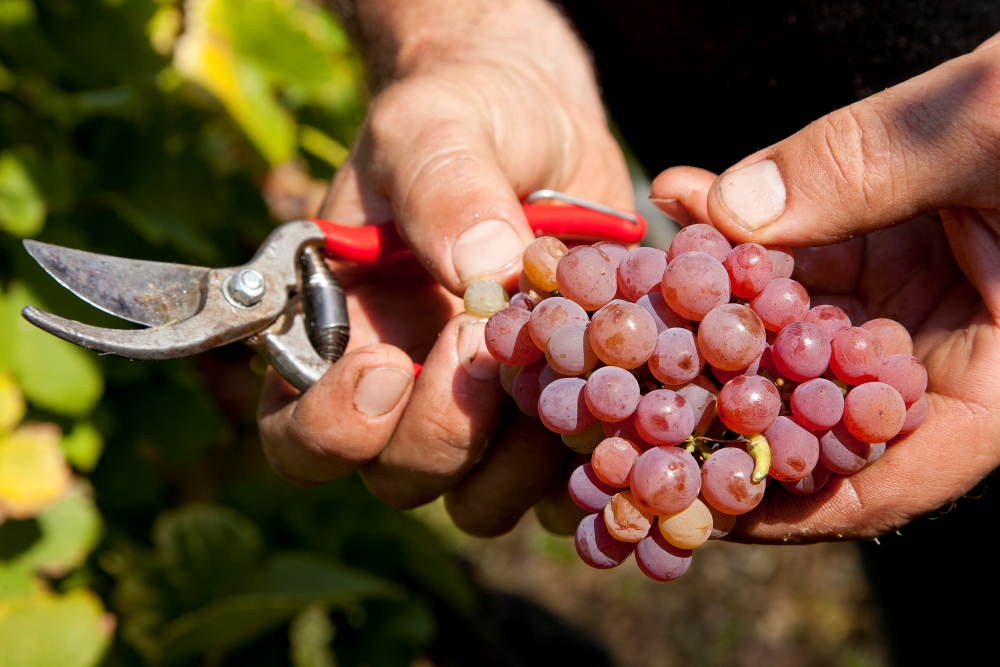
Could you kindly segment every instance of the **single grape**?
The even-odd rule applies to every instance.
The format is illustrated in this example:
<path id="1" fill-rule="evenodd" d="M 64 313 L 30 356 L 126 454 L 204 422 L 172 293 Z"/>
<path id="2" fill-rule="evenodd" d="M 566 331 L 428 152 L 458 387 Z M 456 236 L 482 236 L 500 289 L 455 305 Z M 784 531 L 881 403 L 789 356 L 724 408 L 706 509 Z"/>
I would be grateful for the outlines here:
<path id="1" fill-rule="evenodd" d="M 628 440 L 618 437 L 604 439 L 593 452 L 591 462 L 594 472 L 600 480 L 611 487 L 624 488 L 629 486 L 629 475 L 634 464 L 642 453 L 640 448 Z"/>
<path id="2" fill-rule="evenodd" d="M 602 422 L 604 437 L 620 437 L 626 439 L 635 444 L 643 451 L 656 446 L 643 438 L 639 432 L 635 423 L 635 415 L 634 413 L 626 419 L 618 422 Z"/>
<path id="3" fill-rule="evenodd" d="M 520 308 L 530 312 L 535 307 L 536 303 L 531 297 L 530 295 L 524 292 L 518 292 L 510 298 L 510 306 Z"/>
<path id="4" fill-rule="evenodd" d="M 708 504 L 727 514 L 738 515 L 748 512 L 758 505 L 763 497 L 765 489 L 765 480 L 758 483 L 752 483 L 752 475 L 754 467 L 754 460 L 746 451 L 737 447 L 727 447 L 713 453 L 704 463 L 701 470 L 701 492 Z"/>
<path id="5" fill-rule="evenodd" d="M 668 542 L 676 547 L 684 549 L 694 549 L 700 546 L 709 539 L 713 529 L 713 515 L 707 506 L 700 500 L 696 498 L 689 507 L 677 514 L 669 516 L 660 516 L 657 522 L 659 531 Z"/>
<path id="6" fill-rule="evenodd" d="M 524 413 L 533 417 L 539 417 L 538 404 L 541 391 L 539 381 L 540 374 L 545 367 L 544 360 L 538 360 L 522 369 L 513 382 L 511 395 L 519 409 Z"/>
<path id="7" fill-rule="evenodd" d="M 544 291 L 551 292 L 557 288 L 556 275 L 557 266 L 560 261 L 568 252 L 567 246 L 560 239 L 550 236 L 542 236 L 531 242 L 525 249 L 523 255 L 523 269 L 528 278 L 536 285 Z"/>
<path id="8" fill-rule="evenodd" d="M 588 515 L 580 522 L 575 535 L 575 546 L 578 554 L 587 565 L 597 569 L 607 569 L 615 567 L 627 560 L 635 548 L 635 544 L 616 540 L 609 532 L 605 524 L 602 512 Z"/>
<path id="9" fill-rule="evenodd" d="M 872 443 L 869 445 L 869 449 L 867 457 L 867 465 L 870 465 L 880 459 L 886 451 L 887 446 L 885 442 L 879 443 Z"/>
<path id="10" fill-rule="evenodd" d="M 724 537 L 735 528 L 737 517 L 733 515 L 724 513 L 706 502 L 703 496 L 699 497 L 711 513 L 713 523 L 710 535 L 708 540 L 716 540 Z"/>
<path id="11" fill-rule="evenodd" d="M 818 378 L 798 385 L 793 392 L 790 401 L 790 408 L 797 422 L 807 429 L 815 431 L 822 431 L 830 429 L 842 419 L 844 408 L 844 396 L 839 387 L 832 382 L 823 378 Z"/>
<path id="12" fill-rule="evenodd" d="M 820 327 L 826 335 L 828 340 L 832 340 L 837 333 L 852 326 L 851 320 L 841 308 L 830 305 L 817 305 L 809 310 L 805 317 L 804 321 Z"/>
<path id="13" fill-rule="evenodd" d="M 797 481 L 809 474 L 818 462 L 819 452 L 819 442 L 815 435 L 787 417 L 779 416 L 775 421 L 763 434 L 770 447 L 771 459 L 769 475 L 778 481 L 787 482 Z"/>
<path id="14" fill-rule="evenodd" d="M 828 367 L 831 354 L 831 345 L 828 338 L 819 326 L 805 322 L 793 322 L 780 330 L 771 348 L 775 365 L 782 376 L 797 383 L 820 377 Z"/>
<path id="15" fill-rule="evenodd" d="M 579 433 L 571 434 L 560 434 L 560 437 L 564 444 L 572 451 L 583 454 L 591 454 L 597 446 L 605 437 L 603 431 L 603 423 L 595 420 L 595 422 Z"/>
<path id="16" fill-rule="evenodd" d="M 641 572 L 651 579 L 661 582 L 666 582 L 676 580 L 686 572 L 690 565 L 692 554 L 691 550 L 675 547 L 665 540 L 662 534 L 657 529 L 635 546 L 636 562 Z"/>
<path id="17" fill-rule="evenodd" d="M 667 303 L 661 291 L 654 291 L 638 299 L 635 303 L 649 313 L 653 320 L 658 334 L 669 328 L 681 328 L 692 329 L 689 321 L 672 311 Z"/>
<path id="18" fill-rule="evenodd" d="M 885 356 L 900 354 L 913 355 L 913 345 L 911 336 L 904 326 L 895 320 L 884 318 L 878 318 L 867 321 L 860 327 L 870 332 L 878 339 Z"/>
<path id="19" fill-rule="evenodd" d="M 552 333 L 558 329 L 569 324 L 586 324 L 590 321 L 586 313 L 581 306 L 568 299 L 560 297 L 552 297 L 544 300 L 531 311 L 529 332 L 532 340 L 539 350 L 544 350 Z"/>
<path id="20" fill-rule="evenodd" d="M 630 492 L 625 489 L 615 494 L 604 509 L 604 521 L 609 532 L 614 538 L 624 542 L 637 543 L 649 534 L 654 517 L 645 511 L 635 500 Z"/>
<path id="21" fill-rule="evenodd" d="M 513 382 L 522 369 L 522 367 L 501 363 L 499 367 L 499 380 L 503 389 L 509 396 L 513 396 Z"/>
<path id="22" fill-rule="evenodd" d="M 908 407 L 924 395 L 927 387 L 928 379 L 926 368 L 918 359 L 908 354 L 893 354 L 885 358 L 877 381 L 890 385 L 898 391 Z"/>
<path id="23" fill-rule="evenodd" d="M 781 278 L 770 281 L 762 292 L 750 301 L 750 307 L 760 318 L 768 330 L 777 332 L 786 326 L 794 322 L 803 321 L 809 311 L 810 301 L 807 291 L 796 281 L 785 278 Z"/>
<path id="24" fill-rule="evenodd" d="M 635 411 L 640 399 L 640 387 L 634 375 L 628 371 L 614 366 L 605 366 L 593 372 L 587 382 L 584 396 L 589 409 L 597 418 L 607 422 L 618 422 L 627 418 Z"/>
<path id="25" fill-rule="evenodd" d="M 691 320 L 700 321 L 713 309 L 730 302 L 730 286 L 728 274 L 719 260 L 703 252 L 690 252 L 679 255 L 669 263 L 662 279 L 662 292 L 670 308 L 681 316 Z"/>
<path id="26" fill-rule="evenodd" d="M 718 399 L 719 416 L 725 426 L 734 432 L 745 435 L 763 432 L 770 426 L 778 416 L 781 406 L 781 398 L 773 383 L 760 375 L 744 375 L 735 378 L 726 384 L 720 392 Z"/>
<path id="27" fill-rule="evenodd" d="M 510 305 L 510 297 L 504 288 L 496 282 L 490 281 L 480 281 L 470 284 L 465 292 L 463 300 L 465 312 L 476 317 L 489 317 L 501 309 Z"/>
<path id="28" fill-rule="evenodd" d="M 667 264 L 666 254 L 659 249 L 647 247 L 640 247 L 630 252 L 628 256 L 623 259 L 617 268 L 617 275 L 618 285 L 625 298 L 633 302 L 654 290 L 658 290 Z"/>
<path id="29" fill-rule="evenodd" d="M 795 482 L 781 482 L 781 485 L 788 491 L 796 495 L 810 495 L 820 490 L 827 482 L 830 475 L 830 471 L 820 463 L 817 463 L 809 475 Z"/>
<path id="30" fill-rule="evenodd" d="M 925 393 L 907 409 L 905 419 L 903 425 L 900 430 L 899 434 L 908 434 L 914 432 L 925 420 L 928 414 L 928 401 Z"/>
<path id="31" fill-rule="evenodd" d="M 688 384 L 676 389 L 676 393 L 683 398 L 691 408 L 694 416 L 695 424 L 694 433 L 703 428 L 707 428 L 714 418 L 718 392 L 714 385 L 705 376 L 698 376 Z"/>
<path id="32" fill-rule="evenodd" d="M 539 374 L 539 387 L 540 391 L 544 391 L 547 386 L 548 386 L 556 380 L 573 376 L 566 376 L 559 373 L 546 363 Z"/>
<path id="33" fill-rule="evenodd" d="M 559 262 L 556 273 L 556 278 L 561 295 L 575 302 L 588 311 L 597 310 L 613 299 L 618 289 L 616 271 L 611 257 L 601 250 L 590 246 L 578 246 L 571 249 Z"/>
<path id="34" fill-rule="evenodd" d="M 565 378 L 556 380 L 550 384 L 542 391 L 538 400 L 538 415 L 543 423 L 549 430 L 561 434 L 570 434 L 582 431 L 591 425 L 595 419 L 592 413 L 588 410 L 584 396 L 586 381 L 579 378 Z"/>
<path id="35" fill-rule="evenodd" d="M 769 245 L 764 247 L 766 248 L 772 262 L 772 279 L 786 279 L 791 278 L 795 267 L 795 261 L 793 252 L 791 247 L 787 245 Z"/>
<path id="36" fill-rule="evenodd" d="M 616 272 L 622 260 L 631 252 L 623 245 L 615 242 L 605 241 L 593 244 L 593 247 L 602 251 L 611 258 L 612 267 Z"/>
<path id="37" fill-rule="evenodd" d="M 709 254 L 720 262 L 724 261 L 732 249 L 730 242 L 717 230 L 713 226 L 698 223 L 686 226 L 675 235 L 669 247 L 667 255 L 668 262 L 685 253 L 692 252 L 699 252 Z"/>
<path id="38" fill-rule="evenodd" d="M 852 435 L 842 421 L 829 430 L 820 434 L 820 453 L 819 462 L 826 468 L 832 472 L 848 475 L 860 471 L 866 464 L 869 451 L 869 444 L 861 441 Z"/>
<path id="39" fill-rule="evenodd" d="M 619 490 L 606 484 L 599 479 L 593 469 L 591 464 L 587 463 L 576 468 L 569 478 L 568 485 L 568 490 L 571 497 L 578 506 L 588 512 L 602 512 L 612 497 Z"/>
<path id="40" fill-rule="evenodd" d="M 680 385 L 689 382 L 699 375 L 706 362 L 700 353 L 693 334 L 687 329 L 675 328 L 665 330 L 658 335 L 655 349 L 648 361 L 649 370 L 655 378 L 668 385 Z"/>
<path id="41" fill-rule="evenodd" d="M 869 382 L 853 388 L 845 398 L 843 422 L 852 435 L 865 442 L 871 443 L 886 442 L 898 434 L 905 420 L 906 406 L 898 391 L 891 386 L 881 382 Z"/>
<path id="42" fill-rule="evenodd" d="M 837 378 L 849 385 L 856 385 L 876 381 L 883 365 L 883 353 L 880 343 L 872 333 L 860 327 L 851 327 L 838 333 L 831 342 L 831 351 L 830 368 Z"/>
<path id="43" fill-rule="evenodd" d="M 658 445 L 675 445 L 680 443 L 693 433 L 695 420 L 693 411 L 684 398 L 670 390 L 655 390 L 642 397 L 635 411 L 636 427 L 645 440 Z"/>
<path id="44" fill-rule="evenodd" d="M 600 360 L 609 365 L 627 369 L 636 368 L 646 362 L 654 350 L 656 342 L 656 326 L 651 316 L 639 306 L 626 302 L 616 302 L 609 304 L 594 314 L 590 329 L 591 345 Z"/>
<path id="45" fill-rule="evenodd" d="M 734 371 L 748 367 L 760 357 L 766 346 L 765 331 L 762 321 L 751 309 L 739 304 L 724 304 L 714 309 L 707 314 L 699 326 L 697 344 L 702 355 L 712 367 L 727 371 Z"/>
<path id="46" fill-rule="evenodd" d="M 679 513 L 689 506 L 697 498 L 701 484 L 701 477 L 698 465 L 693 456 L 683 449 L 676 447 L 655 447 L 644 452 L 633 466 L 631 474 L 631 491 L 640 507 L 651 514 L 660 515 L 671 515 Z"/>
<path id="47" fill-rule="evenodd" d="M 531 314 L 521 308 L 507 307 L 493 314 L 487 322 L 484 335 L 487 348 L 494 357 L 501 362 L 509 365 L 524 366 L 540 358 L 544 352 L 533 341 L 529 324 Z"/>
<path id="48" fill-rule="evenodd" d="M 545 355 L 550 366 L 559 373 L 566 376 L 576 376 L 581 375 L 593 369 L 598 364 L 598 359 L 591 346 L 588 325 L 575 323 L 564 326 L 554 331 L 550 337 L 546 346 Z"/>
<path id="49" fill-rule="evenodd" d="M 747 243 L 736 246 L 728 255 L 723 263 L 730 277 L 732 294 L 741 298 L 751 298 L 762 292 L 772 278 L 773 267 L 769 252 L 762 246 L 755 243 Z"/>

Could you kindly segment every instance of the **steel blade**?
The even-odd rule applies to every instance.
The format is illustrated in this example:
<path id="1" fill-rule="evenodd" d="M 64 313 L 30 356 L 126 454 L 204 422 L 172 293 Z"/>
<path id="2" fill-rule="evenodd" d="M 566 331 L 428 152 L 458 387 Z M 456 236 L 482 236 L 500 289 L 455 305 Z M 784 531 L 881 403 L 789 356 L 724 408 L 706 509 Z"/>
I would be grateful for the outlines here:
<path id="1" fill-rule="evenodd" d="M 205 278 L 210 269 L 194 266 L 121 258 L 72 249 L 26 239 L 23 244 L 30 255 L 56 280 L 83 300 L 106 312 L 134 323 L 156 327 L 188 319 L 201 309 L 205 299 Z"/>

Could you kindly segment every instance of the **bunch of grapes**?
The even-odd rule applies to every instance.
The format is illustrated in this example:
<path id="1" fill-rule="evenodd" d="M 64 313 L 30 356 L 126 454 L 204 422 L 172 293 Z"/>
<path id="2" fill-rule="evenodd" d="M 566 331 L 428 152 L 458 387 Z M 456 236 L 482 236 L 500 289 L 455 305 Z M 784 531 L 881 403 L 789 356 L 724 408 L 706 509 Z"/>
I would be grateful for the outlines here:
<path id="1" fill-rule="evenodd" d="M 732 530 L 738 517 L 759 505 L 771 478 L 793 494 L 811 495 L 825 485 L 831 473 L 849 475 L 878 460 L 891 438 L 914 431 L 927 416 L 927 370 L 912 354 L 912 340 L 902 324 L 879 318 L 854 327 L 844 310 L 828 304 L 811 308 L 808 292 L 791 277 L 794 266 L 790 248 L 743 244 L 735 247 L 712 226 L 696 224 L 679 231 L 667 252 L 649 247 L 633 250 L 608 242 L 569 248 L 555 237 L 538 237 L 524 252 L 520 291 L 511 298 L 495 283 L 476 283 L 465 294 L 466 311 L 489 319 L 485 331 L 487 349 L 501 362 L 500 382 L 522 412 L 537 417 L 572 449 L 592 457 L 569 478 L 569 493 L 588 514 L 576 530 L 576 548 L 583 561 L 596 568 L 614 568 L 634 554 L 640 570 L 654 580 L 673 581 L 688 569 L 693 549 Z"/>

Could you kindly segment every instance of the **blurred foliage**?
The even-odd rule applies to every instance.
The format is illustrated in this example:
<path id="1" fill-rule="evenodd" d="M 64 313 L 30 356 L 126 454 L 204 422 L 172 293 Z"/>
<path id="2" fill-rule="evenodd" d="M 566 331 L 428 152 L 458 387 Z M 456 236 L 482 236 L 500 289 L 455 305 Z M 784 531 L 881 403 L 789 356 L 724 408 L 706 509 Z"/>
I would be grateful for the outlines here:
<path id="1" fill-rule="evenodd" d="M 312 184 L 328 178 L 343 161 L 365 109 L 360 67 L 343 32 L 330 15 L 304 0 L 0 0 L 0 665 L 79 667 L 94 665 L 407 665 L 422 654 L 435 635 L 437 608 L 465 615 L 477 605 L 472 586 L 425 525 L 374 500 L 355 476 L 312 490 L 297 490 L 273 476 L 259 451 L 254 414 L 258 381 L 246 349 L 226 349 L 192 359 L 150 364 L 96 356 L 33 328 L 19 314 L 26 304 L 101 326 L 123 326 L 66 292 L 35 265 L 20 243 L 26 237 L 112 255 L 219 266 L 243 263 L 274 226 L 261 192 L 279 174 L 292 172 Z"/>

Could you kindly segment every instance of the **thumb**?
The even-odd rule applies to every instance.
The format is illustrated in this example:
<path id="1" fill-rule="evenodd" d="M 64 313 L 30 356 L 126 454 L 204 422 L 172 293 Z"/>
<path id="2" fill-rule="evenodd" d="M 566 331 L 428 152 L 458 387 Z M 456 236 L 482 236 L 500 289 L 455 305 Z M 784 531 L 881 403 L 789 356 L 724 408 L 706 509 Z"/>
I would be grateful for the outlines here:
<path id="1" fill-rule="evenodd" d="M 709 193 L 708 212 L 714 224 L 732 238 L 764 244 L 817 245 L 838 242 L 915 217 L 919 214 L 955 205 L 993 209 L 1000 203 L 996 186 L 1000 156 L 1000 52 L 999 43 L 985 45 L 972 54 L 957 58 L 908 81 L 818 119 L 794 135 L 741 161 L 717 179 Z"/>

